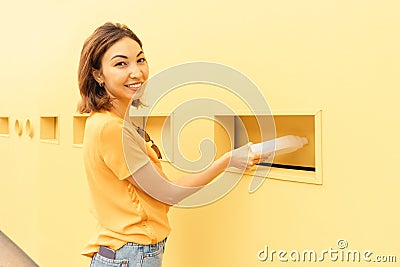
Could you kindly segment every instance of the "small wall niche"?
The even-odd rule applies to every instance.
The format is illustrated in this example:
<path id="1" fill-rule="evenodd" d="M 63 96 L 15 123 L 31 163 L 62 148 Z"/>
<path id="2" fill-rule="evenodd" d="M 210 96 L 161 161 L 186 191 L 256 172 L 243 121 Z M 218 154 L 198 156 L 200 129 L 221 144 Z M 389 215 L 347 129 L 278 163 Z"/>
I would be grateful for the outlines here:
<path id="1" fill-rule="evenodd" d="M 296 151 L 291 153 L 275 156 L 272 163 L 261 163 L 257 168 L 253 175 L 278 179 L 309 183 L 322 184 L 321 133 L 321 111 L 316 112 L 276 112 L 272 115 L 244 115 L 230 116 L 224 115 L 220 116 L 216 116 L 216 123 L 214 129 L 215 141 L 217 148 L 217 155 L 221 155 L 233 148 L 237 148 L 249 142 L 256 143 L 288 135 L 294 135 L 308 138 L 308 144 Z M 265 170 L 270 167 L 268 174 L 263 169 L 263 165 Z M 259 124 L 267 127 L 260 128 Z M 275 133 L 274 130 L 273 121 L 275 125 Z"/>
<path id="2" fill-rule="evenodd" d="M 173 143 L 172 128 L 173 130 L 172 122 L 173 124 L 172 114 L 168 113 L 152 112 L 148 112 L 145 108 L 137 110 L 132 108 L 130 111 L 129 116 L 130 120 L 137 126 L 143 129 L 145 129 L 155 144 L 159 149 L 161 153 L 162 159 L 159 161 L 172 162 L 173 160 Z M 150 147 L 151 145 L 151 141 L 146 144 Z"/>
<path id="3" fill-rule="evenodd" d="M 310 115 L 274 115 L 273 118 L 275 122 L 276 138 L 288 135 L 295 135 L 308 138 L 308 144 L 302 148 L 292 153 L 275 156 L 273 166 L 281 168 L 301 169 L 315 171 L 315 133 L 314 116 Z M 263 129 L 260 133 L 256 118 L 253 116 L 240 116 L 235 118 L 235 128 L 239 124 L 238 120 L 242 121 L 247 131 L 248 139 L 239 134 L 236 135 L 235 143 L 235 147 L 240 147 L 249 141 L 256 143 L 272 139 L 274 138 L 273 133 L 267 129 Z M 261 120 L 264 118 L 258 118 Z"/>
<path id="4" fill-rule="evenodd" d="M 15 133 L 19 136 L 21 136 L 23 131 L 23 127 L 20 121 L 17 119 L 16 121 L 15 119 L 14 127 Z"/>
<path id="5" fill-rule="evenodd" d="M 73 146 L 76 147 L 82 147 L 84 138 L 85 127 L 86 125 L 86 121 L 89 116 L 89 114 L 81 114 L 77 115 L 74 115 L 73 118 Z"/>
<path id="6" fill-rule="evenodd" d="M 25 130 L 28 137 L 31 138 L 33 137 L 33 127 L 30 119 L 27 119 L 25 123 Z"/>
<path id="7" fill-rule="evenodd" d="M 7 137 L 8 137 L 10 133 L 9 126 L 9 117 L 7 117 L 1 116 L 0 119 L 0 136 Z"/>
<path id="8" fill-rule="evenodd" d="M 57 116 L 41 116 L 40 119 L 40 140 L 43 142 L 57 144 L 59 143 L 59 117 Z"/>

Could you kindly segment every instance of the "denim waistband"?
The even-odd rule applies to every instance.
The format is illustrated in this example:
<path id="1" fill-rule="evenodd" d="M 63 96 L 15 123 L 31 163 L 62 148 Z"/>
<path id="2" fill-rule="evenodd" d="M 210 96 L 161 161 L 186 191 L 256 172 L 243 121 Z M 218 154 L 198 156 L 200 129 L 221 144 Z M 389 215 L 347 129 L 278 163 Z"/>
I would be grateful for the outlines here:
<path id="1" fill-rule="evenodd" d="M 141 251 L 144 253 L 151 253 L 159 250 L 164 248 L 164 246 L 167 240 L 167 238 L 165 238 L 165 239 L 155 244 L 144 245 L 130 242 L 126 243 L 123 247 L 132 247 Z"/>

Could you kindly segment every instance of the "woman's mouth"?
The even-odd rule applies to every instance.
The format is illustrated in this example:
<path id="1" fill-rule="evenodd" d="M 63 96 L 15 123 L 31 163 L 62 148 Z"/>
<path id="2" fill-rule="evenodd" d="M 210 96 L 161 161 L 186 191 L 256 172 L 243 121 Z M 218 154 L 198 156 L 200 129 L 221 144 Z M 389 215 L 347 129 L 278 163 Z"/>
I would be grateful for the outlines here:
<path id="1" fill-rule="evenodd" d="M 130 89 L 137 91 L 142 85 L 142 83 L 131 83 L 133 84 L 124 85 Z"/>

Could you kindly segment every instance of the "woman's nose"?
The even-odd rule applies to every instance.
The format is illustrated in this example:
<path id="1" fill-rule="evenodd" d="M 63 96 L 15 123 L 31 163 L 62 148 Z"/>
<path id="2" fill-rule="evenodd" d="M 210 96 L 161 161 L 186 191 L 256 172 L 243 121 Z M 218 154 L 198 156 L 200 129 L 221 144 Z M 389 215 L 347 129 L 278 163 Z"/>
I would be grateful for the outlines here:
<path id="1" fill-rule="evenodd" d="M 135 66 L 131 69 L 130 78 L 140 78 L 142 74 L 142 73 L 141 69 L 137 66 Z"/>

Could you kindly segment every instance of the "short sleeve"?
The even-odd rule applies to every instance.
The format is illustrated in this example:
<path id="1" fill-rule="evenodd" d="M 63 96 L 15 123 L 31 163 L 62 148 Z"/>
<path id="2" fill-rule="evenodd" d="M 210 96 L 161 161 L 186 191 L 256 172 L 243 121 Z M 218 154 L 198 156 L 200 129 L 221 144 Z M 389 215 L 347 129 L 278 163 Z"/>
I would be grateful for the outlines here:
<path id="1" fill-rule="evenodd" d="M 103 127 L 100 134 L 101 152 L 103 159 L 108 168 L 113 172 L 118 179 L 122 180 L 129 177 L 133 173 L 130 167 L 132 165 L 139 168 L 145 165 L 150 160 L 144 150 L 140 148 L 140 143 L 134 137 L 130 138 L 127 137 L 122 120 L 113 120 L 106 123 Z M 128 152 L 128 158 L 126 158 L 126 152 Z M 127 164 L 129 160 L 130 164 Z"/>

